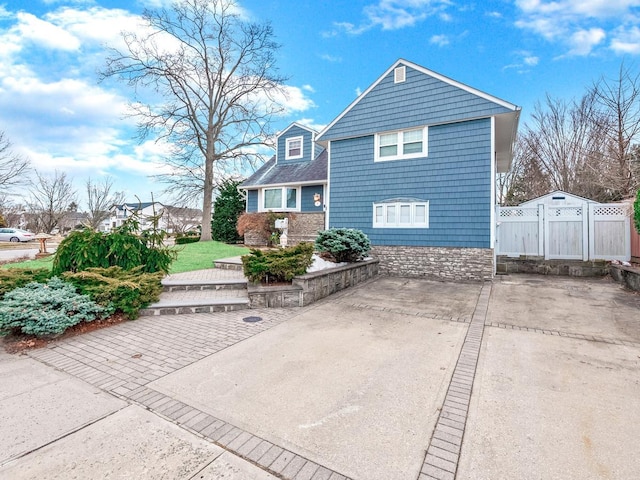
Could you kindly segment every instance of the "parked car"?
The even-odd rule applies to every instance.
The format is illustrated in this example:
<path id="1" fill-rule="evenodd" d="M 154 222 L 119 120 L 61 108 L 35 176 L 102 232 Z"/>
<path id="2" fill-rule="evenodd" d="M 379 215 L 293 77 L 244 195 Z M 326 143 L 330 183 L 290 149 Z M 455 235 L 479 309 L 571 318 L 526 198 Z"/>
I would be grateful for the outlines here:
<path id="1" fill-rule="evenodd" d="M 35 234 L 31 232 L 25 230 L 12 228 L 0 228 L 0 241 L 21 242 L 26 242 L 31 241 L 35 239 Z"/>

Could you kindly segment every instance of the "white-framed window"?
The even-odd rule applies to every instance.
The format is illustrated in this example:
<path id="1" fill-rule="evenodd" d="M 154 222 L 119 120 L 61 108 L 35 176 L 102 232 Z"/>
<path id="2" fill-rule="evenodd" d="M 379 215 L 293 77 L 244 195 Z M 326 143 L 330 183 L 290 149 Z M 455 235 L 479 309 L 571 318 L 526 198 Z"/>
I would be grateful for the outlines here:
<path id="1" fill-rule="evenodd" d="M 373 204 L 373 228 L 429 228 L 429 201 L 407 201 L 399 200 L 397 201 L 386 201 Z"/>
<path id="2" fill-rule="evenodd" d="M 375 135 L 375 150 L 374 161 L 380 161 L 406 159 L 424 157 L 428 155 L 428 127 L 424 127 L 404 130 L 400 131 L 380 133 Z"/>
<path id="3" fill-rule="evenodd" d="M 303 157 L 303 136 L 287 138 L 285 144 L 285 159 L 299 159 Z"/>
<path id="4" fill-rule="evenodd" d="M 300 197 L 299 193 L 299 189 L 286 187 L 277 187 L 275 188 L 265 188 L 262 192 L 262 210 L 272 210 L 276 211 L 295 210 L 299 210 L 299 201 Z"/>

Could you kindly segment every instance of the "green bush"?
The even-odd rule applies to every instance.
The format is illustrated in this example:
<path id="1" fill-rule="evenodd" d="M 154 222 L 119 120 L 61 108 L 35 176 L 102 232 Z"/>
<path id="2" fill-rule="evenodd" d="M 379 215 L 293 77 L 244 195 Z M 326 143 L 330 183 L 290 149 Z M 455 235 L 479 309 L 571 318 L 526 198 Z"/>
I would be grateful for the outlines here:
<path id="1" fill-rule="evenodd" d="M 74 286 L 54 276 L 46 284 L 36 283 L 30 283 L 23 287 L 15 289 L 6 294 L 0 307 L 0 333 L 21 333 L 39 336 L 58 334 L 63 332 L 70 327 L 81 322 L 90 322 L 98 318 L 105 318 L 111 313 L 110 309 L 99 305 L 90 299 L 89 296 L 76 293 Z"/>
<path id="2" fill-rule="evenodd" d="M 11 269 L 0 269 L 0 299 L 2 299 L 6 293 L 17 288 L 23 287 L 28 284 L 33 282 L 42 283 L 46 283 L 51 276 L 51 270 L 39 268 L 34 269 L 28 268 L 15 268 Z"/>
<path id="3" fill-rule="evenodd" d="M 161 246 L 161 240 L 156 233 L 137 235 L 138 221 L 130 220 L 110 234 L 103 234 L 94 230 L 88 229 L 73 232 L 62 241 L 57 249 L 52 268 L 53 275 L 59 275 L 64 272 L 76 272 L 85 270 L 89 268 L 106 268 L 112 266 L 118 266 L 126 270 L 130 270 L 142 266 L 144 271 L 149 273 L 158 272 L 167 273 L 172 262 L 177 257 L 177 252 Z"/>
<path id="4" fill-rule="evenodd" d="M 296 246 L 265 252 L 256 249 L 252 249 L 250 254 L 242 256 L 243 268 L 244 274 L 251 282 L 279 282 L 290 281 L 297 275 L 305 274 L 312 261 L 313 245 L 309 243 L 301 243 Z"/>
<path id="5" fill-rule="evenodd" d="M 200 236 L 194 236 L 190 235 L 188 236 L 184 236 L 176 237 L 175 242 L 176 245 L 186 244 L 193 243 L 200 241 Z"/>
<path id="6" fill-rule="evenodd" d="M 338 228 L 333 228 L 319 232 L 315 242 L 315 246 L 318 251 L 330 254 L 336 262 L 355 262 L 365 257 L 371 249 L 371 245 L 367 236 L 361 231 L 356 229 Z"/>
<path id="7" fill-rule="evenodd" d="M 213 240 L 228 243 L 236 243 L 242 240 L 237 231 L 236 227 L 239 216 L 242 215 L 246 207 L 246 201 L 237 188 L 242 182 L 240 181 L 226 181 L 222 185 L 214 204 L 213 218 L 211 224 Z"/>
<path id="8" fill-rule="evenodd" d="M 67 272 L 62 274 L 62 278 L 75 286 L 80 293 L 88 295 L 95 302 L 112 310 L 122 312 L 132 319 L 138 318 L 139 310 L 158 300 L 162 289 L 161 281 L 162 273 L 144 273 L 141 267 L 129 270 L 125 270 L 120 267 L 115 266 L 107 268 L 91 268 L 78 272 Z"/>

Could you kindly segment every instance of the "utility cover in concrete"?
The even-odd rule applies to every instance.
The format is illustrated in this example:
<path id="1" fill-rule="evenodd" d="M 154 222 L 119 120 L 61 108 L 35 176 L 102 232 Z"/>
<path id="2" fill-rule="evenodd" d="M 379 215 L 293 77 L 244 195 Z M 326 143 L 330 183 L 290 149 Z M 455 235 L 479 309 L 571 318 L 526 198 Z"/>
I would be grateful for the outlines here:
<path id="1" fill-rule="evenodd" d="M 222 453 L 222 449 L 137 406 L 129 407 L 91 425 L 40 450 L 0 468 L 0 477 L 15 480 L 37 479 L 42 480 L 97 479 L 175 480 L 191 478 Z"/>
<path id="2" fill-rule="evenodd" d="M 467 328 L 465 324 L 324 302 L 289 321 L 154 382 L 150 386 L 326 467 L 358 479 L 404 480 L 418 476 L 441 404 Z"/>

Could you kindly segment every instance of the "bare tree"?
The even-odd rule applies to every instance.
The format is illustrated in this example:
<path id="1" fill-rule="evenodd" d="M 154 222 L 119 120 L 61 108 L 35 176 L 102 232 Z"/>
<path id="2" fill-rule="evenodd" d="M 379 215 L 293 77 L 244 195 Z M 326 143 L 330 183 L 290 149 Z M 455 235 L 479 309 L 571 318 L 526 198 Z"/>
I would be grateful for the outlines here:
<path id="1" fill-rule="evenodd" d="M 195 185 L 202 197 L 202 241 L 211 240 L 212 194 L 217 183 L 214 173 L 214 163 L 246 159 L 256 146 L 265 144 L 271 133 L 269 129 L 271 117 L 283 110 L 274 100 L 276 94 L 283 95 L 282 85 L 285 79 L 278 75 L 275 65 L 275 53 L 279 47 L 274 41 L 271 24 L 254 24 L 243 20 L 233 0 L 176 0 L 170 8 L 144 12 L 143 17 L 150 33 L 124 32 L 123 37 L 126 47 L 124 51 L 113 50 L 102 74 L 103 78 L 114 77 L 124 80 L 139 93 L 151 87 L 165 103 L 159 104 L 138 99 L 131 105 L 138 120 L 141 139 L 156 134 L 175 148 L 169 163 L 175 169 L 163 178 L 179 188 L 190 189 Z"/>
<path id="2" fill-rule="evenodd" d="M 10 187 L 27 184 L 28 180 L 26 174 L 29 172 L 30 164 L 29 160 L 13 152 L 11 148 L 11 144 L 5 136 L 4 132 L 0 130 L 0 188 L 6 192 Z"/>
<path id="3" fill-rule="evenodd" d="M 125 196 L 124 192 L 112 191 L 113 187 L 113 180 L 109 178 L 105 178 L 101 181 L 93 181 L 89 177 L 85 183 L 87 198 L 87 214 L 86 225 L 94 229 L 98 230 L 102 222 L 110 217 L 111 213 L 110 210 L 113 205 L 119 205 L 124 203 Z"/>
<path id="4" fill-rule="evenodd" d="M 523 136 L 519 135 L 514 146 L 513 160 L 511 168 L 507 173 L 498 174 L 496 191 L 497 195 L 497 202 L 501 205 L 517 205 L 527 200 L 543 195 L 548 192 L 550 188 L 548 176 L 543 173 L 540 167 L 540 164 L 532 154 L 527 145 Z"/>
<path id="5" fill-rule="evenodd" d="M 537 104 L 531 117 L 531 124 L 526 124 L 523 139 L 527 163 L 531 163 L 529 172 L 546 177 L 550 188 L 585 196 L 589 195 L 591 175 L 587 175 L 602 158 L 605 141 L 605 128 L 608 120 L 597 111 L 593 92 L 589 92 L 576 102 L 569 102 L 547 96 L 545 105 Z"/>
<path id="6" fill-rule="evenodd" d="M 633 196 L 640 180 L 634 173 L 633 156 L 633 146 L 638 143 L 640 132 L 640 74 L 634 75 L 622 62 L 616 78 L 610 79 L 603 77 L 591 87 L 591 93 L 600 108 L 601 114 L 607 122 L 601 126 L 605 135 L 606 149 L 601 163 L 595 166 L 594 175 L 602 187 L 610 191 L 610 195 L 616 200 Z"/>
<path id="7" fill-rule="evenodd" d="M 45 176 L 36 172 L 36 180 L 31 182 L 30 197 L 27 203 L 30 212 L 32 216 L 32 223 L 31 228 L 38 231 L 51 232 L 56 228 L 68 212 L 68 208 L 72 203 L 76 202 L 76 194 L 71 182 L 64 173 L 56 170 L 52 176 Z"/>

